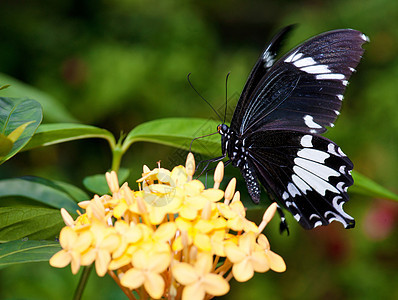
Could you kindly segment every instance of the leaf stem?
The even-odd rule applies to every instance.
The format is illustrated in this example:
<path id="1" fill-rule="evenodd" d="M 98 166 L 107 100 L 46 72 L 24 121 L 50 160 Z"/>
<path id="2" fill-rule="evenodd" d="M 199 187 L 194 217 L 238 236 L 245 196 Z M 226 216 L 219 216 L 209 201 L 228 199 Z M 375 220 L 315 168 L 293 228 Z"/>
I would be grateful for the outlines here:
<path id="1" fill-rule="evenodd" d="M 74 295 L 73 300 L 80 300 L 81 298 L 86 285 L 91 271 L 93 266 L 94 265 L 89 265 L 91 266 L 84 267 L 83 270 L 82 274 L 80 278 L 79 283 L 75 291 Z"/>

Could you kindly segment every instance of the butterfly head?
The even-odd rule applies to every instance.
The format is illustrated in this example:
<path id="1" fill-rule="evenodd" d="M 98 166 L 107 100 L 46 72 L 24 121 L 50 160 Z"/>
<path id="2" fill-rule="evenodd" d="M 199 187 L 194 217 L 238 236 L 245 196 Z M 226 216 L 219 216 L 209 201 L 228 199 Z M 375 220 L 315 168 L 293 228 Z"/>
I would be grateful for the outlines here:
<path id="1" fill-rule="evenodd" d="M 224 135 L 229 132 L 229 127 L 225 124 L 221 124 L 217 126 L 217 130 L 219 134 Z"/>

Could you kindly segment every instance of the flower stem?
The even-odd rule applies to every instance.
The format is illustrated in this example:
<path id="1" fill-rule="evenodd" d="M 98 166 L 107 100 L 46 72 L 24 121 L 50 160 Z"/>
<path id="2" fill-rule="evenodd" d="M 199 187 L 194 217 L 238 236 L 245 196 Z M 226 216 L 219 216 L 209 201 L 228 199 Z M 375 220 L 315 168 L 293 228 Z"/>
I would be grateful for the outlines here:
<path id="1" fill-rule="evenodd" d="M 123 152 L 120 145 L 118 143 L 112 150 L 112 164 L 111 169 L 116 172 L 118 172 L 121 163 L 122 155 L 123 157 Z"/>
<path id="2" fill-rule="evenodd" d="M 73 300 L 80 300 L 84 291 L 86 285 L 93 265 L 89 265 L 91 266 L 84 267 L 83 270 L 82 274 L 80 278 L 79 283 L 75 291 L 74 295 Z"/>
<path id="3" fill-rule="evenodd" d="M 109 270 L 108 269 L 108 273 L 114 280 L 125 294 L 128 298 L 130 300 L 135 300 L 137 299 L 131 291 L 127 288 L 122 285 L 121 284 L 119 279 L 115 274 L 113 271 Z"/>

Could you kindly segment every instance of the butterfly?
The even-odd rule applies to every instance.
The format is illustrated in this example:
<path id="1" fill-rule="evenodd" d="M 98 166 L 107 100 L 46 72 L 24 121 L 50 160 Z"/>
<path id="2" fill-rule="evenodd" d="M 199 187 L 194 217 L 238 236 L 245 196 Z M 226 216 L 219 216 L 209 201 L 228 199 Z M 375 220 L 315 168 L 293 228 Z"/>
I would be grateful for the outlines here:
<path id="1" fill-rule="evenodd" d="M 348 81 L 358 64 L 364 51 L 362 45 L 369 40 L 367 36 L 358 31 L 350 29 L 333 30 L 316 36 L 302 43 L 276 61 L 276 57 L 284 39 L 294 26 L 288 26 L 280 31 L 270 42 L 254 65 L 238 101 L 229 127 L 223 123 L 216 128 L 221 137 L 222 158 L 229 156 L 227 162 L 240 169 L 251 198 L 255 203 L 259 203 L 261 192 L 260 183 L 277 202 L 290 212 L 304 229 L 310 229 L 336 221 L 341 222 L 345 228 L 353 228 L 356 220 L 343 210 L 343 204 L 349 200 L 347 189 L 354 183 L 351 174 L 353 163 L 334 142 L 320 135 L 326 131 L 326 127 L 333 127 L 341 108 L 343 97 Z"/>

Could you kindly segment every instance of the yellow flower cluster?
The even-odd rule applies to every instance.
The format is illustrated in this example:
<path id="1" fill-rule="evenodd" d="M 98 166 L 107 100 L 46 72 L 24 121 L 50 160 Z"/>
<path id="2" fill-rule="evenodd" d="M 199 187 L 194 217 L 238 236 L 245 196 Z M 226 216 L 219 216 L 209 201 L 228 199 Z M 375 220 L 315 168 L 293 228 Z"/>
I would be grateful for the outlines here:
<path id="1" fill-rule="evenodd" d="M 139 180 L 141 187 L 139 191 L 131 191 L 126 182 L 119 188 L 116 172 L 106 174 L 107 179 L 112 195 L 96 196 L 91 200 L 78 203 L 87 211 L 75 220 L 62 208 L 61 212 L 67 226 L 63 228 L 60 234 L 60 243 L 63 249 L 50 258 L 50 264 L 55 267 L 64 267 L 70 263 L 73 274 L 77 273 L 80 267 L 95 264 L 97 274 L 102 277 L 107 273 L 111 275 L 130 299 L 162 298 L 177 299 L 208 299 L 228 293 L 230 287 L 228 282 L 232 277 L 241 282 L 249 280 L 257 272 L 265 272 L 271 269 L 277 272 L 284 272 L 286 267 L 282 258 L 270 250 L 270 246 L 266 237 L 261 233 L 276 211 L 275 203 L 268 208 L 259 226 L 246 219 L 244 206 L 240 200 L 240 192 L 235 192 L 236 180 L 232 179 L 224 192 L 218 188 L 223 177 L 224 166 L 221 161 L 215 171 L 213 188 L 206 189 L 200 181 L 192 179 L 195 168 L 194 156 L 189 153 L 185 167 L 179 166 L 170 171 L 159 167 L 151 171 L 148 167 L 144 166 L 143 176 Z"/>

